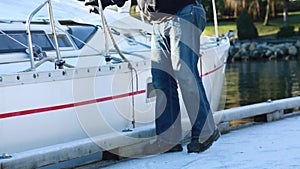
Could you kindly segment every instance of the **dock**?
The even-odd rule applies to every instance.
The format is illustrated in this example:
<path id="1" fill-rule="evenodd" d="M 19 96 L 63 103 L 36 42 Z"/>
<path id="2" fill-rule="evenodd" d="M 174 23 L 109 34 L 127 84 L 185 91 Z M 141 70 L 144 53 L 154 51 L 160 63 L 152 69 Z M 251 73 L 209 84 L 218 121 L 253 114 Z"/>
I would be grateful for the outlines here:
<path id="1" fill-rule="evenodd" d="M 300 116 L 293 116 L 275 122 L 258 124 L 250 127 L 241 128 L 222 135 L 218 141 L 214 143 L 212 147 L 203 153 L 195 154 L 188 154 L 185 146 L 183 152 L 170 153 L 157 155 L 149 157 L 129 160 L 120 162 L 103 168 L 108 169 L 132 169 L 136 168 L 151 169 L 155 168 L 158 169 L 236 169 L 300 169 L 300 126 L 299 124 Z"/>
<path id="2" fill-rule="evenodd" d="M 161 168 L 159 169 L 171 168 L 229 168 L 300 168 L 300 127 L 299 123 L 300 115 L 299 109 L 300 105 L 300 97 L 294 97 L 290 98 L 277 100 L 271 100 L 261 103 L 219 111 L 214 113 L 219 128 L 223 133 L 219 140 L 208 150 L 199 154 L 188 154 L 185 146 L 183 152 L 163 154 L 140 158 L 135 157 L 142 153 L 143 147 L 150 141 L 146 139 L 142 139 L 154 135 L 154 126 L 149 126 L 121 134 L 127 136 L 141 139 L 126 139 L 120 135 L 110 135 L 104 138 L 85 139 L 29 151 L 16 154 L 3 154 L 0 158 L 0 169 L 23 168 L 39 168 L 43 169 L 64 168 L 76 168 L 80 169 L 97 168 Z M 108 152 L 102 149 L 94 142 L 99 142 L 110 148 Z M 112 157 L 109 152 L 113 152 L 122 156 Z M 183 122 L 183 129 L 187 128 L 188 122 Z"/>

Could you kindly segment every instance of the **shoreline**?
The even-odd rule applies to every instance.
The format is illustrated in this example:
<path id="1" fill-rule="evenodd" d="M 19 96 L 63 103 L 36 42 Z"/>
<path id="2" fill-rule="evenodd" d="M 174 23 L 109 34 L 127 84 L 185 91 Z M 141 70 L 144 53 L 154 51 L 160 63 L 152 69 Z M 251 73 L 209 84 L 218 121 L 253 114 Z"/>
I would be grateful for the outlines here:
<path id="1" fill-rule="evenodd" d="M 235 61 L 264 60 L 262 61 L 271 60 L 277 59 L 282 60 L 288 60 L 292 58 L 300 58 L 300 36 L 295 36 L 287 38 L 276 38 L 276 35 L 269 35 L 265 36 L 262 36 L 258 38 L 250 40 L 241 40 L 235 39 L 231 41 L 231 45 L 229 50 L 229 54 L 228 61 Z"/>

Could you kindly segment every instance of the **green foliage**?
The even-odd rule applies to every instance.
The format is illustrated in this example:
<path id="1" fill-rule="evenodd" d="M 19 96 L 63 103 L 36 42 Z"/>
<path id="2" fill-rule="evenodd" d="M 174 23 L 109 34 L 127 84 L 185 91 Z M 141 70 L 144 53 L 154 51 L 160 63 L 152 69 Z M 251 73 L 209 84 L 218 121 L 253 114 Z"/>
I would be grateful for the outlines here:
<path id="1" fill-rule="evenodd" d="M 238 16 L 236 24 L 237 24 L 238 37 L 240 40 L 247 39 L 253 39 L 258 37 L 258 32 L 256 26 L 255 26 L 251 17 L 247 12 L 243 12 Z"/>
<path id="2" fill-rule="evenodd" d="M 290 37 L 295 35 L 294 26 L 284 26 L 283 28 L 282 26 L 277 34 L 277 37 L 281 38 L 286 37 Z"/>
<path id="3" fill-rule="evenodd" d="M 266 35 L 270 35 L 277 34 L 278 30 L 279 31 L 283 24 L 282 17 L 277 17 L 279 18 L 272 18 L 270 19 L 270 23 L 268 26 L 264 26 L 262 22 L 255 22 L 255 25 L 258 31 L 260 36 Z M 219 33 L 222 34 L 227 33 L 229 29 L 230 30 L 234 30 L 237 33 L 236 22 L 230 21 L 222 21 L 222 19 L 219 23 Z M 289 13 L 288 19 L 288 23 L 290 26 L 294 26 L 296 28 L 300 28 L 300 11 L 298 12 L 293 12 Z M 215 31 L 214 27 L 213 22 L 208 22 L 204 32 L 205 35 L 213 36 L 215 35 Z M 298 33 L 300 35 L 299 30 Z"/>

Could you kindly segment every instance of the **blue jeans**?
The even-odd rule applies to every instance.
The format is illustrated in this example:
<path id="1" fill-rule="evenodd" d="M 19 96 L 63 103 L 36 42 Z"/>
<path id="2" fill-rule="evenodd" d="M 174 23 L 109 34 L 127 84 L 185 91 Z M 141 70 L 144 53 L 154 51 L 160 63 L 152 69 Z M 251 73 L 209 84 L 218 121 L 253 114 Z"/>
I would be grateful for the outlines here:
<path id="1" fill-rule="evenodd" d="M 156 105 L 155 112 L 156 118 L 155 122 L 156 126 L 156 133 L 159 139 L 163 140 L 165 142 L 175 144 L 179 142 L 182 136 L 180 108 L 177 88 L 179 84 L 185 106 L 192 126 L 191 133 L 193 138 L 197 138 L 210 136 L 215 129 L 215 124 L 213 118 L 211 109 L 197 67 L 199 58 L 200 42 L 200 36 L 206 25 L 206 16 L 203 7 L 200 3 L 188 5 L 178 12 L 177 13 L 174 19 L 153 25 L 153 32 L 151 46 L 152 50 L 151 57 L 151 69 L 153 84 L 156 91 Z"/>

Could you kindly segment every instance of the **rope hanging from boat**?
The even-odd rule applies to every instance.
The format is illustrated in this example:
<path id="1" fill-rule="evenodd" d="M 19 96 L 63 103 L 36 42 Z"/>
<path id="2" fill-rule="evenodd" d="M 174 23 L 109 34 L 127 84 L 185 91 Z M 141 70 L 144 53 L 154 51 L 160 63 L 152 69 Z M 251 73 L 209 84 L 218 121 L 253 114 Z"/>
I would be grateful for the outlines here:
<path id="1" fill-rule="evenodd" d="M 99 8 L 99 10 L 101 17 L 102 20 L 104 33 L 105 39 L 106 56 L 109 56 L 109 51 L 107 41 L 109 36 L 113 44 L 113 45 L 117 52 L 124 61 L 128 63 L 128 68 L 130 69 L 131 73 L 131 79 L 132 79 L 131 83 L 132 89 L 131 87 L 132 107 L 132 119 L 131 124 L 132 122 L 132 127 L 135 128 L 135 104 L 134 97 L 135 93 L 134 88 L 134 80 L 133 82 L 134 77 L 133 73 L 135 73 L 136 79 L 136 93 L 138 90 L 138 75 L 136 70 L 132 65 L 130 61 L 124 56 L 122 52 L 119 48 L 113 37 L 113 36 L 105 17 L 104 12 L 102 5 L 101 0 L 98 0 Z M 127 129 L 123 131 L 132 131 L 129 129 Z"/>

